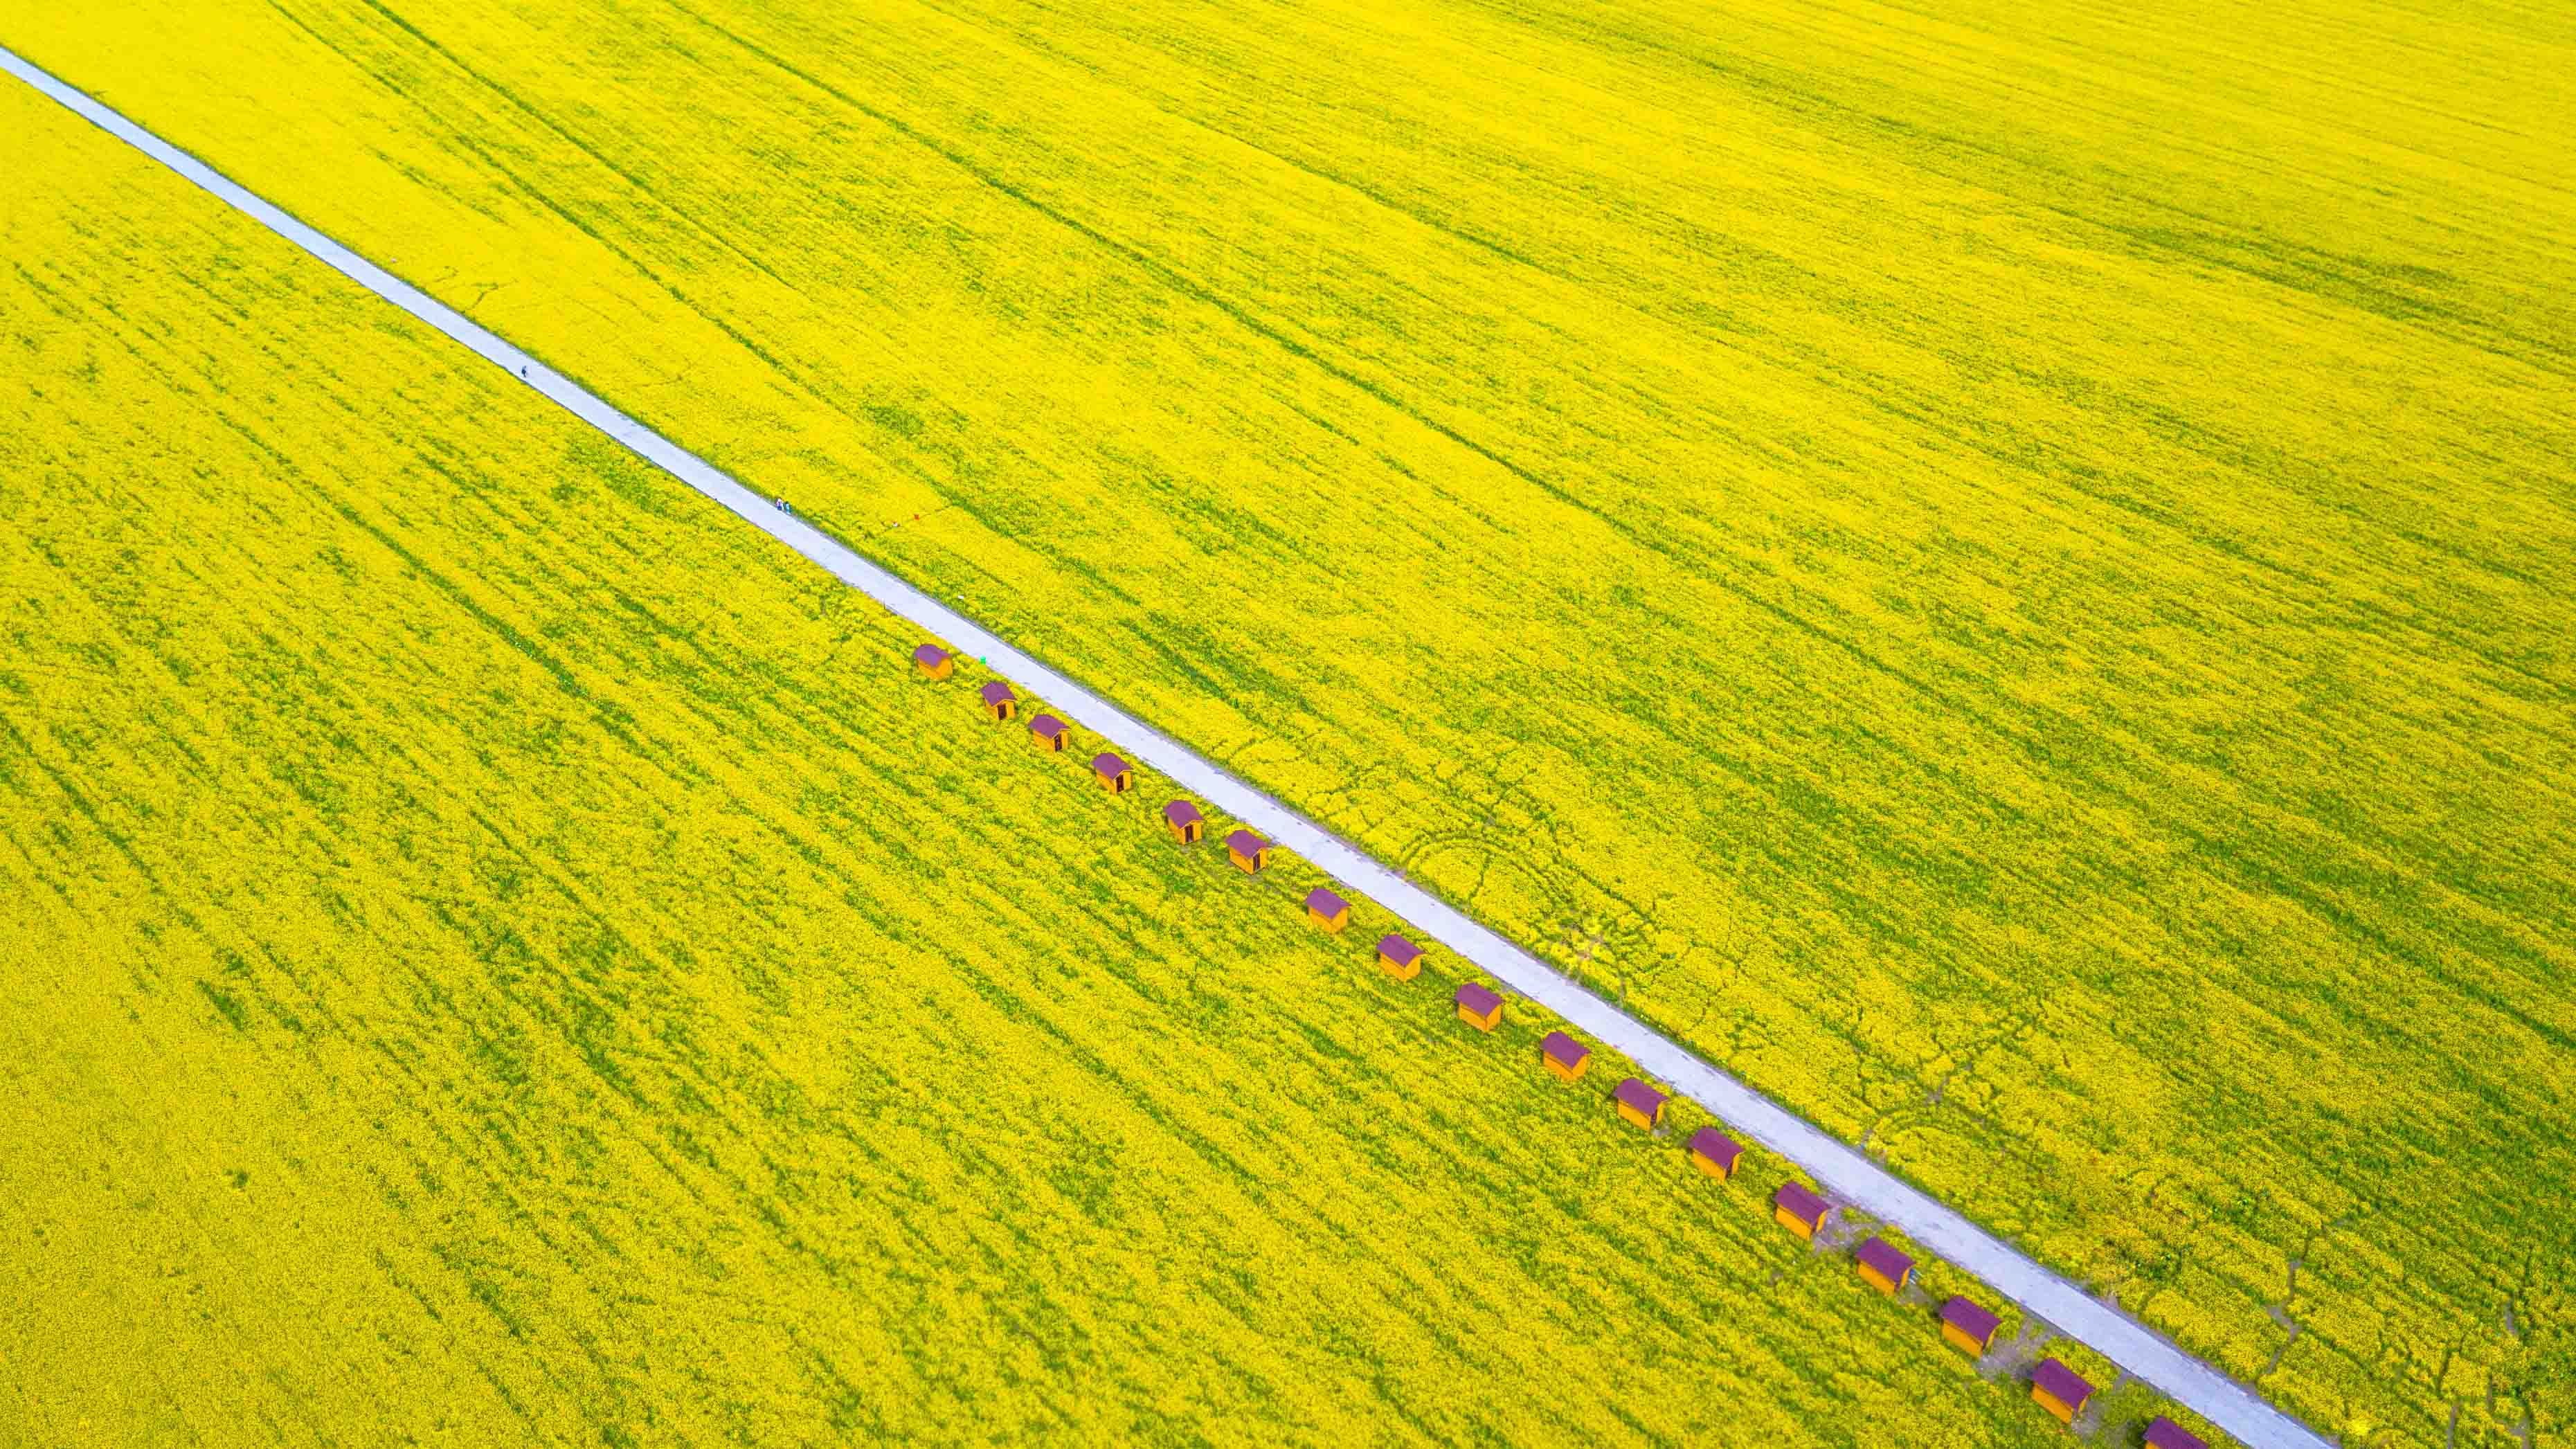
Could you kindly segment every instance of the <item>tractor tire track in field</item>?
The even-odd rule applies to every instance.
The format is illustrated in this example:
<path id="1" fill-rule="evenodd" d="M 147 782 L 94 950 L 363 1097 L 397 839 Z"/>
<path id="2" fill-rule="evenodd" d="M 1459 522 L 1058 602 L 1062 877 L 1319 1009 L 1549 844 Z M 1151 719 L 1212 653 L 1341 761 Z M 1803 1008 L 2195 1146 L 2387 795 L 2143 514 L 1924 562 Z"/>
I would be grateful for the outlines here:
<path id="1" fill-rule="evenodd" d="M 514 376 L 627 449 L 719 504 L 897 615 L 973 655 L 1065 716 L 1190 789 L 1556 1014 L 1809 1173 L 1825 1192 L 1893 1226 L 2138 1378 L 2257 1449 L 2324 1449 L 2325 1440 L 2220 1371 L 2033 1261 L 1835 1138 L 1695 1056 L 1349 844 L 772 503 L 522 351 L 4 47 L 0 67 L 397 307 Z"/>

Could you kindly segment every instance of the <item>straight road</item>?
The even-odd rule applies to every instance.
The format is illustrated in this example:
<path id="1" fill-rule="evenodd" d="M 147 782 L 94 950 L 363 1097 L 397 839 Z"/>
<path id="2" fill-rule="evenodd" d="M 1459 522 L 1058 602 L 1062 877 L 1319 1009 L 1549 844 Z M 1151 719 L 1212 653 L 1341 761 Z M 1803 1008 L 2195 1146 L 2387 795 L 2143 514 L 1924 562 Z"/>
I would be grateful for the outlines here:
<path id="1" fill-rule="evenodd" d="M 986 662 L 1016 686 L 1309 861 L 1351 891 L 1373 899 L 1520 994 L 1545 1006 L 1807 1173 L 1828 1193 L 1902 1231 L 1931 1253 L 1972 1273 L 2022 1307 L 2255 1449 L 2325 1449 L 2326 1441 L 2234 1380 L 2117 1309 L 2105 1305 L 1846 1145 L 1666 1038 L 1329 832 L 772 503 L 498 337 L 2 46 L 0 67 L 478 355 L 929 634 Z"/>

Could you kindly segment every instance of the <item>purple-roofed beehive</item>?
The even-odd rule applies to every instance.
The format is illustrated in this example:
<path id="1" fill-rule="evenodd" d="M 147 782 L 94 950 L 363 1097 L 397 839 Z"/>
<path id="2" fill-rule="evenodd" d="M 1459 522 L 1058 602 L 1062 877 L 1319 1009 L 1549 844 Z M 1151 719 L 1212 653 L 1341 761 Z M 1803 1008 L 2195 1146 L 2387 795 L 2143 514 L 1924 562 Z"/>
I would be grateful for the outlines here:
<path id="1" fill-rule="evenodd" d="M 1030 732 L 1041 748 L 1051 751 L 1062 751 L 1070 730 L 1065 722 L 1051 715 L 1041 714 L 1030 722 Z"/>
<path id="2" fill-rule="evenodd" d="M 2042 1361 L 2032 1375 L 2033 1397 L 2070 1424 L 2094 1392 L 2093 1386 L 2054 1357 Z"/>
<path id="3" fill-rule="evenodd" d="M 1499 995 L 1478 983 L 1470 982 L 1461 986 L 1455 994 L 1453 1000 L 1460 1018 L 1489 1032 L 1498 1022 L 1503 1002 Z"/>
<path id="4" fill-rule="evenodd" d="M 1703 1171 L 1722 1178 L 1733 1176 L 1742 1151 L 1741 1145 L 1713 1127 L 1703 1127 L 1694 1133 L 1688 1144 L 1690 1152 Z"/>
<path id="5" fill-rule="evenodd" d="M 1547 1071 L 1563 1080 L 1570 1082 L 1578 1080 L 1588 1068 L 1591 1050 L 1563 1031 L 1552 1031 L 1542 1042 L 1542 1061 Z"/>
<path id="6" fill-rule="evenodd" d="M 1095 756 L 1092 765 L 1095 775 L 1106 789 L 1113 793 L 1123 793 L 1132 787 L 1132 774 L 1127 763 L 1116 754 L 1104 752 Z"/>
<path id="7" fill-rule="evenodd" d="M 1803 1237 L 1810 1238 L 1822 1224 L 1829 1210 L 1829 1204 L 1819 1195 L 1800 1184 L 1793 1182 L 1783 1185 L 1774 1196 L 1775 1219 Z"/>
<path id="8" fill-rule="evenodd" d="M 2206 1443 L 2198 1436 L 2186 1430 L 2167 1417 L 2159 1416 L 2148 1425 L 2143 1441 L 2147 1449 L 2207 1449 Z"/>
<path id="9" fill-rule="evenodd" d="M 1620 1117 L 1642 1128 L 1651 1129 L 1659 1125 L 1661 1112 L 1667 1100 L 1665 1096 L 1639 1079 L 1629 1078 L 1622 1081 L 1612 1094 Z"/>
<path id="10" fill-rule="evenodd" d="M 1915 1261 L 1881 1238 L 1872 1237 L 1855 1251 L 1854 1257 L 1864 1276 L 1883 1291 L 1892 1294 L 1906 1285 Z"/>
<path id="11" fill-rule="evenodd" d="M 1388 934 L 1378 944 L 1378 958 L 1382 968 L 1402 979 L 1409 980 L 1419 972 L 1422 950 L 1400 934 Z"/>
<path id="12" fill-rule="evenodd" d="M 1229 857 L 1236 866 L 1248 873 L 1256 872 L 1266 864 L 1267 854 L 1272 848 L 1269 842 L 1249 830 L 1238 830 L 1229 834 L 1226 840 Z"/>
<path id="13" fill-rule="evenodd" d="M 953 667 L 951 657 L 947 652 L 935 645 L 926 643 L 917 647 L 912 656 L 913 661 L 926 673 L 935 678 L 945 678 Z"/>
<path id="14" fill-rule="evenodd" d="M 1316 887 L 1305 897 L 1304 906 L 1311 922 L 1327 930 L 1338 932 L 1348 924 L 1349 904 L 1328 888 Z"/>
<path id="15" fill-rule="evenodd" d="M 1203 817 L 1195 805 L 1188 801 L 1175 799 L 1163 808 L 1163 817 L 1180 843 L 1189 844 L 1198 841 L 1203 830 Z"/>
<path id="16" fill-rule="evenodd" d="M 992 681 L 981 687 L 979 697 L 983 707 L 997 719 L 1009 719 L 1016 708 L 1016 696 L 1008 685 L 999 681 Z"/>
<path id="17" fill-rule="evenodd" d="M 1963 1296 L 1953 1296 L 1943 1304 L 1940 1313 L 1945 1338 L 1964 1351 L 1981 1355 L 1988 1349 L 2000 1324 L 1999 1316 Z"/>

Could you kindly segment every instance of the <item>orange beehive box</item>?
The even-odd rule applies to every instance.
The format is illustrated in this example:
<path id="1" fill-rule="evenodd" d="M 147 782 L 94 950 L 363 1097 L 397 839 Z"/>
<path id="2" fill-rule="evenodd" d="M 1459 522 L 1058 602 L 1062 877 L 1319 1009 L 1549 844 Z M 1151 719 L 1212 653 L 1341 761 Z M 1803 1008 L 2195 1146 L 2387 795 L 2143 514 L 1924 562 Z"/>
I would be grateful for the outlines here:
<path id="1" fill-rule="evenodd" d="M 1470 982 L 1461 986 L 1453 998 L 1459 1018 L 1489 1033 L 1499 1024 L 1503 1006 L 1502 997 L 1482 985 Z"/>

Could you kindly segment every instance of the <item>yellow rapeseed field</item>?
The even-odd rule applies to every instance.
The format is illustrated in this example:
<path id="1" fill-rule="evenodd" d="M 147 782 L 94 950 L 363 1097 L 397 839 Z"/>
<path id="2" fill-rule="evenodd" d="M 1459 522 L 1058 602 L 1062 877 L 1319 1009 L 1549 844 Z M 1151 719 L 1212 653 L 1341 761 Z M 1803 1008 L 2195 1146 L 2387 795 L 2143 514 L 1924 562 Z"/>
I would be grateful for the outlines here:
<path id="1" fill-rule="evenodd" d="M 199 0 L 0 7 L 0 36 L 1389 859 L 2347 1442 L 2498 1443 L 2569 1432 L 2576 1114 L 2576 402 L 2576 22 L 2551 7 L 2492 4 L 1963 4 L 1165 0 L 1067 9 L 1026 0 Z"/>
<path id="2" fill-rule="evenodd" d="M 974 669 L 934 685 L 905 664 L 916 635 L 469 357 L 44 100 L 0 85 L 11 185 L 0 237 L 0 927 L 9 962 L 0 1009 L 0 1443 L 173 1443 L 1450 1442 L 1980 1446 L 2050 1442 L 2043 1418 L 1937 1344 L 1924 1301 L 1890 1304 L 1765 1221 L 1776 1161 L 1721 1187 L 1610 1116 L 1601 1075 L 1571 1088 L 1541 1076 L 1534 1020 L 1483 1037 L 1449 1015 L 1450 963 L 1399 984 L 1371 964 L 1375 907 L 1329 938 L 1298 917 L 1296 863 L 1257 879 L 1162 837 L 1158 781 L 1118 797 L 973 708 Z"/>

